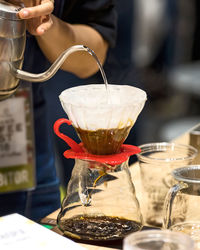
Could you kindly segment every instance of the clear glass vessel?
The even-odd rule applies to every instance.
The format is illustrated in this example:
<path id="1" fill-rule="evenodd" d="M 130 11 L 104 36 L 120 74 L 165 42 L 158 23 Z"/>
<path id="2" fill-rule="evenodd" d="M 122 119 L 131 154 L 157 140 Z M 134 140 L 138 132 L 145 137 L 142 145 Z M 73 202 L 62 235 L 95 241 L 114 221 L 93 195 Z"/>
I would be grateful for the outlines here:
<path id="1" fill-rule="evenodd" d="M 175 181 L 171 174 L 172 170 L 176 169 L 176 168 L 191 164 L 197 154 L 197 150 L 193 147 L 189 145 L 185 144 L 181 144 L 164 142 L 156 142 L 154 143 L 150 143 L 144 144 L 140 146 L 141 152 L 137 155 L 139 163 L 141 175 L 142 184 L 143 192 L 143 199 L 146 205 L 145 210 L 143 215 L 146 224 L 150 226 L 157 227 L 161 228 L 164 214 L 164 210 L 163 210 L 165 198 L 169 189 L 175 182 Z"/>
<path id="2" fill-rule="evenodd" d="M 75 164 L 67 190 L 67 194 L 62 203 L 62 207 L 57 220 L 59 228 L 66 236 L 78 239 L 87 240 L 113 240 L 120 239 L 133 232 L 141 230 L 143 222 L 138 201 L 136 197 L 135 191 L 128 165 L 128 161 L 121 163 L 123 164 L 112 166 L 99 162 L 76 159 Z"/>
<path id="3" fill-rule="evenodd" d="M 126 237 L 123 242 L 123 250 L 194 250 L 194 243 L 192 239 L 187 235 L 182 233 L 174 232 L 167 230 L 143 230 L 145 231 L 133 233 Z"/>
<path id="4" fill-rule="evenodd" d="M 195 242 L 195 249 L 200 249 L 200 215 L 199 211 L 200 203 L 200 165 L 192 165 L 179 168 L 173 171 L 172 174 L 174 178 L 178 183 L 171 188 L 168 193 L 165 202 L 165 215 L 163 227 L 171 230 L 177 232 L 181 232 L 190 235 Z"/>

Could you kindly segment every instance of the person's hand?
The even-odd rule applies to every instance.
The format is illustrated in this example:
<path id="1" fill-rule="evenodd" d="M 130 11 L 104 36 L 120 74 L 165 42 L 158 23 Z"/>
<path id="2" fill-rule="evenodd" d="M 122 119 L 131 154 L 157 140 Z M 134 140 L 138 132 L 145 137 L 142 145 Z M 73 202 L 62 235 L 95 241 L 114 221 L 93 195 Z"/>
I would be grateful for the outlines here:
<path id="1" fill-rule="evenodd" d="M 54 1 L 52 0 L 9 0 L 9 2 L 11 2 L 15 4 L 18 3 L 18 5 L 24 4 L 25 8 L 22 8 L 19 12 L 19 17 L 22 19 L 26 19 L 27 25 L 27 30 L 33 35 L 41 35 L 51 27 L 53 23 L 52 19 L 50 14 L 53 12 L 54 6 Z"/>

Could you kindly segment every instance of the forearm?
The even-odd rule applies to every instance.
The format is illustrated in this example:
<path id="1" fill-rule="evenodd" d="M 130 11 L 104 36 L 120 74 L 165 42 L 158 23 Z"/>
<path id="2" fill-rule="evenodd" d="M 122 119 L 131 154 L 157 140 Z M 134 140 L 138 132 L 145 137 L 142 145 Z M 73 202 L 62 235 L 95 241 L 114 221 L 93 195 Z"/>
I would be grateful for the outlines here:
<path id="1" fill-rule="evenodd" d="M 103 64 L 105 60 L 108 47 L 107 43 L 97 31 L 91 27 L 86 25 L 76 24 L 72 25 L 62 21 L 56 17 L 52 16 L 53 23 L 52 27 L 41 36 L 36 36 L 39 45 L 41 49 L 50 62 L 54 62 L 61 53 L 68 48 L 74 45 L 81 44 L 87 46 L 94 51 L 102 64 Z M 85 78 L 90 76 L 98 71 L 99 69 L 97 64 L 93 57 L 88 53 L 83 51 L 79 51 L 71 54 L 64 62 L 61 68 L 66 71 L 73 73 L 81 78 Z"/>

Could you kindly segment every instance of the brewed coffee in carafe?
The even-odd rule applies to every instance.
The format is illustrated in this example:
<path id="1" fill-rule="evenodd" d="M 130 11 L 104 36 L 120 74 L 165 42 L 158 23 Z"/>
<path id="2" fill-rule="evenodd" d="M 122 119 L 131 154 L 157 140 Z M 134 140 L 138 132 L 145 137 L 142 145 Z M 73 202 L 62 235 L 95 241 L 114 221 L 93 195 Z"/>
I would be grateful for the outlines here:
<path id="1" fill-rule="evenodd" d="M 62 203 L 61 210 L 58 216 L 58 225 L 61 231 L 67 236 L 84 240 L 110 240 L 121 239 L 130 233 L 141 229 L 143 221 L 138 201 L 136 197 L 135 190 L 132 180 L 128 164 L 129 157 L 134 154 L 140 151 L 138 147 L 123 144 L 143 107 L 146 100 L 146 94 L 143 90 L 127 85 L 108 85 L 107 89 L 105 85 L 95 84 L 75 87 L 63 91 L 59 97 L 63 108 L 68 116 L 69 120 L 65 119 L 56 122 L 54 128 L 55 133 L 66 141 L 71 148 L 63 153 L 66 158 L 75 158 L 75 163 L 67 189 L 67 193 Z M 82 142 L 74 147 L 76 143 L 68 140 L 68 137 L 59 132 L 59 127 L 64 123 L 70 124 L 70 120 Z"/>

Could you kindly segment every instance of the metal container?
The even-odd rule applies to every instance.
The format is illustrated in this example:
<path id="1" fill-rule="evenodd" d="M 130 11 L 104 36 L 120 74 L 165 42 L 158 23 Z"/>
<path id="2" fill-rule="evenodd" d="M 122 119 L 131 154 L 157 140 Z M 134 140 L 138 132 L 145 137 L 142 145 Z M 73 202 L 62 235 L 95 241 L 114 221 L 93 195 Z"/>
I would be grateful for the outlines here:
<path id="1" fill-rule="evenodd" d="M 26 36 L 26 30 L 25 21 L 20 19 L 18 16 L 18 12 L 21 8 L 21 7 L 13 5 L 4 1 L 0 1 L 0 100 L 7 97 L 15 91 L 19 84 L 19 79 L 13 76 L 10 72 L 10 67 L 8 62 L 14 66 L 20 69 L 22 68 L 24 51 L 25 50 Z"/>

